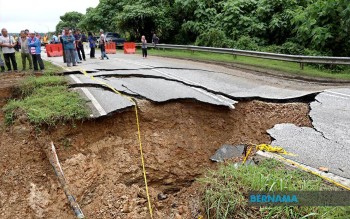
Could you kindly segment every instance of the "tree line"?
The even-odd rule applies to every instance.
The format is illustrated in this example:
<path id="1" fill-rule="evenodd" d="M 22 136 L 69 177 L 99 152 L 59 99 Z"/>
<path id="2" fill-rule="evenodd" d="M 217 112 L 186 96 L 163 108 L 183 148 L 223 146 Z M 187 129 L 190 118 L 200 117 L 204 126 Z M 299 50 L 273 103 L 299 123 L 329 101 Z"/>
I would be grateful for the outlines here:
<path id="1" fill-rule="evenodd" d="M 63 27 L 78 28 L 89 31 L 96 32 L 100 29 L 113 32 L 118 32 L 131 41 L 139 41 L 141 35 L 145 35 L 149 40 L 154 32 L 160 37 L 162 43 L 191 44 L 204 46 L 225 47 L 290 54 L 348 56 L 350 51 L 350 5 L 348 0 L 137 0 L 133 1 L 127 0 L 101 0 L 97 7 L 87 9 L 85 14 L 74 12 L 69 12 L 60 17 L 61 21 L 57 25 L 56 29 L 58 33 Z"/>

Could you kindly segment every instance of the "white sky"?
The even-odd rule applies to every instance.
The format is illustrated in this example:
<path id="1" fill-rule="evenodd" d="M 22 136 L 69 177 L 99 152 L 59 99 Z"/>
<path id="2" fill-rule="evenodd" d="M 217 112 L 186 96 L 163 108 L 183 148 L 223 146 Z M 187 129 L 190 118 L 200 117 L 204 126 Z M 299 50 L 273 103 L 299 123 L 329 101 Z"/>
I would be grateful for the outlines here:
<path id="1" fill-rule="evenodd" d="M 32 32 L 33 31 L 40 32 L 55 31 L 56 24 L 61 20 L 58 18 L 66 12 L 73 11 L 77 11 L 85 14 L 86 8 L 91 7 L 95 7 L 99 4 L 99 0 L 28 0 L 0 0 L 0 28 L 5 28 L 11 33 L 19 33 L 20 30 L 28 29 Z"/>

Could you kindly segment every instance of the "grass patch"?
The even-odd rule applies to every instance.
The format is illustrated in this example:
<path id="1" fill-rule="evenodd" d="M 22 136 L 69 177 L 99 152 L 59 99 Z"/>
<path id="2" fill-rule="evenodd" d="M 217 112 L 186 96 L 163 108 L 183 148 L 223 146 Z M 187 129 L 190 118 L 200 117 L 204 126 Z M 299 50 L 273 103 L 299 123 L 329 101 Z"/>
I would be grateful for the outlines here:
<path id="1" fill-rule="evenodd" d="M 205 207 L 208 218 L 224 219 L 233 218 L 286 218 L 290 219 L 303 218 L 348 218 L 350 211 L 350 207 L 308 207 L 290 206 L 286 207 L 282 206 L 274 207 L 254 207 L 248 206 L 248 201 L 247 197 L 249 191 L 317 191 L 340 190 L 339 188 L 325 184 L 322 179 L 297 169 L 287 169 L 281 162 L 271 159 L 261 161 L 257 166 L 248 165 L 236 168 L 232 165 L 222 165 L 218 170 L 208 172 L 204 177 L 199 180 L 203 187 L 203 204 Z"/>
<path id="2" fill-rule="evenodd" d="M 20 93 L 21 99 L 11 100 L 7 103 L 3 109 L 5 113 L 5 121 L 7 125 L 13 124 L 16 119 L 25 115 L 28 121 L 35 126 L 45 125 L 53 126 L 60 122 L 67 122 L 87 118 L 89 112 L 84 99 L 77 93 L 68 89 L 66 79 L 62 76 L 54 75 L 59 72 L 62 72 L 62 68 L 58 67 L 47 61 L 44 61 L 45 67 L 44 75 L 37 77 L 31 74 L 21 81 L 18 88 Z M 16 56 L 19 70 L 22 68 L 22 63 L 20 53 L 16 52 Z"/>
<path id="3" fill-rule="evenodd" d="M 301 71 L 299 63 L 295 63 L 282 61 L 272 60 L 250 57 L 238 56 L 235 59 L 233 55 L 225 54 L 220 54 L 205 52 L 194 52 L 183 50 L 174 50 L 168 49 L 164 50 L 160 49 L 149 49 L 149 55 L 160 56 L 175 58 L 180 58 L 191 59 L 201 61 L 213 61 L 220 62 L 235 63 L 273 70 L 288 74 L 318 78 L 326 78 L 335 79 L 350 80 L 350 68 L 345 68 L 345 70 L 337 73 L 332 71 L 307 65 Z M 139 54 L 141 50 L 137 50 Z"/>
<path id="4" fill-rule="evenodd" d="M 26 78 L 21 82 L 19 87 L 22 94 L 22 95 L 27 96 L 31 94 L 34 91 L 40 88 L 47 86 L 56 86 L 65 85 L 68 83 L 67 82 L 64 77 L 58 76 L 53 76 L 45 75 L 40 77 L 30 76 Z"/>
<path id="5" fill-rule="evenodd" d="M 76 92 L 69 91 L 66 86 L 56 86 L 52 87 L 43 87 L 35 89 L 32 94 L 26 97 L 22 100 L 12 100 L 4 107 L 6 123 L 11 125 L 17 117 L 17 112 L 25 113 L 30 123 L 37 125 L 48 124 L 46 125 L 52 126 L 59 122 L 64 122 L 73 120 L 86 118 L 88 115 L 88 110 L 86 109 L 85 102 Z"/>

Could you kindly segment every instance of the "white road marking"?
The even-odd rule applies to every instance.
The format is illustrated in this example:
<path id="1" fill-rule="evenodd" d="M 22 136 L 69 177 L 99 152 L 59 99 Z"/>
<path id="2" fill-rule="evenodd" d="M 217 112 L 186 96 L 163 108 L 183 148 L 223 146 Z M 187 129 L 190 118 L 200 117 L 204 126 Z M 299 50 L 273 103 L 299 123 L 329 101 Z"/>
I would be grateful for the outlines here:
<path id="1" fill-rule="evenodd" d="M 107 115 L 106 111 L 103 108 L 97 100 L 87 88 L 81 88 L 81 89 L 84 93 L 91 101 L 94 106 L 101 116 Z M 74 75 L 69 75 L 76 83 L 81 84 L 82 82 Z"/>
<path id="2" fill-rule="evenodd" d="M 344 99 L 348 100 L 349 98 L 339 96 L 326 93 L 323 93 L 323 95 L 325 95 L 335 97 L 337 98 Z"/>
<path id="3" fill-rule="evenodd" d="M 222 103 L 226 105 L 231 109 L 234 109 L 234 107 L 232 103 L 232 100 L 223 96 L 220 95 L 221 98 L 206 91 L 202 89 L 194 87 L 190 87 L 193 89 L 200 93 L 201 93 L 214 99 L 217 101 Z M 185 79 L 177 76 L 171 75 L 173 74 L 168 73 L 155 69 L 150 69 L 153 71 L 157 72 L 166 76 L 173 79 L 182 81 L 186 83 L 191 84 L 198 86 L 202 86 L 201 85 L 197 83 L 190 80 Z M 127 61 L 120 59 L 116 58 L 119 60 L 128 63 L 136 65 L 143 67 L 152 67 L 152 66 L 140 64 L 138 63 Z"/>
<path id="4" fill-rule="evenodd" d="M 349 97 L 350 97 L 350 95 L 337 92 L 326 90 L 324 92 L 330 93 L 342 96 Z"/>

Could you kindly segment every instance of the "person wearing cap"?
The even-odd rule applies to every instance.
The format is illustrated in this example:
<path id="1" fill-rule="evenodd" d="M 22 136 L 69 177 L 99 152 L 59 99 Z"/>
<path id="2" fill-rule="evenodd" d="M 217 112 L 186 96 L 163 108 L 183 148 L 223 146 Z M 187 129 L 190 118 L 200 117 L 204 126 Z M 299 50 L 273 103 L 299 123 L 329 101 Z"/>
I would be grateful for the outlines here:
<path id="1" fill-rule="evenodd" d="M 34 67 L 34 71 L 38 71 L 38 63 L 41 71 L 45 70 L 43 61 L 41 57 L 41 44 L 40 39 L 37 38 L 34 33 L 31 33 L 30 35 L 30 39 L 28 39 L 28 45 L 30 49 L 31 55 L 32 53 L 32 58 Z"/>
<path id="2" fill-rule="evenodd" d="M 13 71 L 18 72 L 16 59 L 15 56 L 15 48 L 14 50 L 15 43 L 14 38 L 11 36 L 9 36 L 6 28 L 4 28 L 1 30 L 2 36 L 0 36 L 0 47 L 2 47 L 2 50 L 6 65 L 9 72 L 11 72 L 13 67 Z M 12 62 L 12 67 L 11 65 Z"/>

